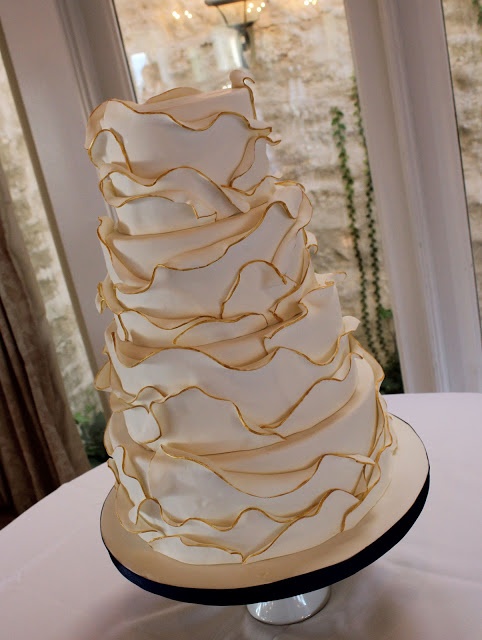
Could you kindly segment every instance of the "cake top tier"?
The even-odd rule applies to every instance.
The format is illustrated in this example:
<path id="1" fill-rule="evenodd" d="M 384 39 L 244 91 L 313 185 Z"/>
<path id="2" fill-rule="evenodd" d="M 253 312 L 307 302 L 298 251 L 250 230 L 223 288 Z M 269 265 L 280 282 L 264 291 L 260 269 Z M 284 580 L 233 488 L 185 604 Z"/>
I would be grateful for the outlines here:
<path id="1" fill-rule="evenodd" d="M 132 177 L 154 180 L 174 169 L 183 168 L 194 169 L 220 186 L 234 186 L 243 190 L 251 188 L 269 172 L 265 144 L 270 141 L 271 128 L 257 119 L 249 77 L 245 71 L 237 70 L 230 74 L 231 88 L 207 93 L 188 88 L 173 89 L 151 99 L 140 105 L 129 101 L 109 100 L 101 104 L 90 116 L 87 128 L 86 147 L 102 179 L 112 171 L 121 169 Z M 221 143 L 227 139 L 231 140 L 229 145 Z"/>

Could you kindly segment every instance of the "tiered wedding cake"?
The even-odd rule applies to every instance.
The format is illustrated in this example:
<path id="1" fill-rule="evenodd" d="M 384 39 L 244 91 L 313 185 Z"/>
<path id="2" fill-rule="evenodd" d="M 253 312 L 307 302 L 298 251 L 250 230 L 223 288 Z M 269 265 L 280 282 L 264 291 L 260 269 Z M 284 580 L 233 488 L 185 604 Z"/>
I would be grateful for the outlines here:
<path id="1" fill-rule="evenodd" d="M 207 564 L 250 562 L 289 554 L 318 545 L 360 521 L 381 497 L 390 480 L 390 465 L 395 445 L 379 388 L 384 373 L 353 337 L 358 321 L 341 315 L 336 286 L 339 274 L 314 274 L 309 252 L 317 242 L 306 228 L 313 211 L 301 185 L 270 176 L 265 146 L 273 143 L 270 127 L 257 119 L 249 79 L 240 71 L 231 74 L 232 88 L 207 94 L 186 88 L 169 91 L 141 105 L 112 99 L 94 110 L 88 125 L 87 148 L 100 177 L 100 187 L 107 202 L 116 208 L 117 218 L 102 217 L 98 231 L 109 273 L 97 290 L 100 309 L 109 308 L 115 316 L 106 333 L 107 363 L 98 376 L 98 386 L 111 392 L 112 415 L 104 438 L 117 484 L 116 509 L 122 525 L 161 553 L 186 563 Z"/>

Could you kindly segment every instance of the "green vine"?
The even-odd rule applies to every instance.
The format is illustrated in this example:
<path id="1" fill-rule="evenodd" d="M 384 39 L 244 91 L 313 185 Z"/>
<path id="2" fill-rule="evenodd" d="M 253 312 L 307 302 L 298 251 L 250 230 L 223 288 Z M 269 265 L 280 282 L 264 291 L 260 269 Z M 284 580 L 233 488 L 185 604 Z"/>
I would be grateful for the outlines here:
<path id="1" fill-rule="evenodd" d="M 357 88 L 354 80 L 351 96 L 354 108 L 353 112 L 357 135 L 363 151 L 364 165 L 363 173 L 364 207 L 364 219 L 368 241 L 369 255 L 365 264 L 361 246 L 361 229 L 355 204 L 355 183 L 349 164 L 349 159 L 346 142 L 347 138 L 346 132 L 345 115 L 338 106 L 330 109 L 333 140 L 337 149 L 340 172 L 345 194 L 345 199 L 349 223 L 349 230 L 352 239 L 355 259 L 360 276 L 360 293 L 361 315 L 367 346 L 376 359 L 380 361 L 379 348 L 383 355 L 382 365 L 386 374 L 381 388 L 384 393 L 399 393 L 403 391 L 399 358 L 396 348 L 392 350 L 386 338 L 387 323 L 392 317 L 392 311 L 383 307 L 382 299 L 380 252 L 377 238 L 374 208 L 374 193 L 365 135 L 362 120 Z M 368 302 L 370 294 L 374 297 L 374 322 L 370 320 L 371 314 Z"/>
<path id="2" fill-rule="evenodd" d="M 472 4 L 475 9 L 477 13 L 477 24 L 482 27 L 482 4 L 481 0 L 472 0 Z"/>
<path id="3" fill-rule="evenodd" d="M 357 223 L 357 215 L 354 196 L 354 179 L 348 161 L 348 155 L 346 147 L 346 126 L 344 120 L 344 113 L 337 107 L 333 107 L 330 112 L 332 117 L 331 121 L 333 137 L 338 153 L 338 157 L 342 180 L 345 192 L 345 197 L 346 205 L 349 221 L 349 228 L 353 243 L 353 247 L 357 266 L 360 276 L 360 296 L 362 321 L 366 336 L 368 346 L 373 355 L 378 359 L 377 349 L 372 335 L 368 304 L 368 281 L 365 266 L 360 248 L 360 232 Z"/>
<path id="4" fill-rule="evenodd" d="M 89 404 L 80 412 L 75 413 L 73 417 L 78 426 L 82 442 L 91 466 L 94 467 L 106 461 L 108 457 L 104 447 L 103 441 L 106 422 L 104 414 L 98 410 L 95 406 Z"/>

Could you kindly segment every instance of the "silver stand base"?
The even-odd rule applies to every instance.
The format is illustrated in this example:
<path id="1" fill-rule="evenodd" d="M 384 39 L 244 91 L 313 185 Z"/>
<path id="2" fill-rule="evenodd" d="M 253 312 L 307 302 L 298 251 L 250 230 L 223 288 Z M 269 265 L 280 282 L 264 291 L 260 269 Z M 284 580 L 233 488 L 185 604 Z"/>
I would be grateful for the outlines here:
<path id="1" fill-rule="evenodd" d="M 246 605 L 249 612 L 256 619 L 268 624 L 277 625 L 293 624 L 304 620 L 311 617 L 323 608 L 328 602 L 331 592 L 331 587 L 327 586 L 319 590 L 296 596 L 283 599 Z"/>

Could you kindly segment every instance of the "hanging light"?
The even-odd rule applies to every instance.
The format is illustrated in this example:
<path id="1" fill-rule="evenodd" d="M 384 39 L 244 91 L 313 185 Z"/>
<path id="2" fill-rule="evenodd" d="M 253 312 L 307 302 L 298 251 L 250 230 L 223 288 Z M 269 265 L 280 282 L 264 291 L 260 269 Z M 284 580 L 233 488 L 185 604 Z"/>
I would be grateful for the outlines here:
<path id="1" fill-rule="evenodd" d="M 253 39 L 252 27 L 267 4 L 268 0 L 205 0 L 205 5 L 215 7 L 220 13 L 225 24 L 230 28 L 235 30 L 238 34 L 239 42 L 238 44 L 240 56 L 244 67 L 248 68 L 248 64 L 244 55 L 244 53 L 252 49 L 254 44 Z"/>
<path id="2" fill-rule="evenodd" d="M 266 6 L 266 1 L 254 0 L 205 0 L 205 5 L 216 7 L 220 13 L 226 25 L 239 30 L 242 27 L 250 26 L 258 19 L 261 12 Z"/>
<path id="3" fill-rule="evenodd" d="M 178 7 L 177 8 L 177 9 L 172 11 L 171 14 L 173 18 L 177 21 L 182 20 L 190 20 L 193 18 L 193 14 L 187 9 L 182 9 Z"/>

